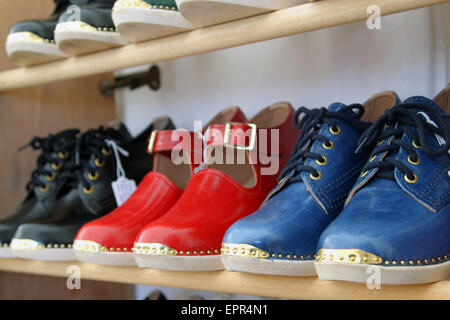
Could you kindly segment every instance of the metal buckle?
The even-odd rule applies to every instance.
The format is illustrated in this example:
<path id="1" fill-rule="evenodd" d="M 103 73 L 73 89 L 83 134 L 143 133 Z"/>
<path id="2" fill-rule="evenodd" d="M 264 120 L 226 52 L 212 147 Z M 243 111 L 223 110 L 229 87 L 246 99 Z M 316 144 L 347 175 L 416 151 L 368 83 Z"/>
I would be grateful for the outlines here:
<path id="1" fill-rule="evenodd" d="M 231 132 L 231 126 L 234 124 L 240 124 L 242 123 L 232 122 L 227 122 L 225 126 L 224 139 L 224 143 L 223 143 L 225 147 L 229 147 L 241 150 L 245 150 L 250 151 L 254 149 L 256 142 L 257 127 L 256 124 L 250 123 L 245 124 L 250 127 L 252 131 L 251 133 L 249 146 L 240 146 L 232 144 L 230 144 Z"/>
<path id="2" fill-rule="evenodd" d="M 149 142 L 148 146 L 147 151 L 149 154 L 153 153 L 153 150 L 156 139 L 156 135 L 158 131 L 159 130 L 153 130 L 151 133 L 149 140 Z"/>

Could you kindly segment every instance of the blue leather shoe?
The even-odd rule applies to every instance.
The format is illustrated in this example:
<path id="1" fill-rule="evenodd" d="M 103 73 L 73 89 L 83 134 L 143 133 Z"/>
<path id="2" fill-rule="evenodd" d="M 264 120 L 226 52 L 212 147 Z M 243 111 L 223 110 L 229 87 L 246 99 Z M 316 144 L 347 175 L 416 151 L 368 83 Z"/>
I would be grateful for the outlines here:
<path id="1" fill-rule="evenodd" d="M 450 277 L 450 155 L 450 84 L 434 101 L 421 97 L 413 97 L 382 115 L 362 136 L 360 150 L 373 149 L 370 159 L 364 168 L 346 202 L 346 206 L 339 216 L 323 233 L 318 244 L 318 251 L 315 265 L 320 279 L 331 280 L 340 280 L 381 284 L 411 284 L 431 282 Z"/>
<path id="2" fill-rule="evenodd" d="M 369 156 L 370 150 L 355 154 L 360 136 L 371 124 L 374 120 L 388 108 L 393 107 L 400 99 L 392 92 L 383 92 L 373 97 L 363 105 L 356 104 L 347 106 L 340 103 L 334 103 L 328 109 L 324 108 L 310 110 L 303 107 L 296 111 L 296 125 L 302 132 L 289 162 L 280 176 L 278 185 L 269 195 L 259 210 L 233 224 L 225 234 L 222 247 L 222 260 L 227 270 L 267 274 L 308 276 L 315 275 L 314 256 L 318 240 L 322 232 L 341 210 L 346 198 Z"/>

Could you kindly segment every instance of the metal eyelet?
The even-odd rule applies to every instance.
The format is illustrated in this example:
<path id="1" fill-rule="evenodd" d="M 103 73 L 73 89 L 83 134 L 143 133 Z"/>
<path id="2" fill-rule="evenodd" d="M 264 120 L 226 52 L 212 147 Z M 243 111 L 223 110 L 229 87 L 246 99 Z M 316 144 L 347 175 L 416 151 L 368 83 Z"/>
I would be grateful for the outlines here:
<path id="1" fill-rule="evenodd" d="M 84 186 L 83 191 L 85 194 L 90 194 L 94 191 L 94 187 L 92 186 L 89 187 L 91 188 L 85 188 Z"/>
<path id="2" fill-rule="evenodd" d="M 372 162 L 374 160 L 376 160 L 374 159 L 378 156 L 376 155 L 372 156 L 369 160 L 369 162 Z"/>
<path id="3" fill-rule="evenodd" d="M 41 187 L 37 188 L 39 189 L 39 191 L 43 192 L 47 192 L 49 190 L 49 186 L 47 185 L 43 186 L 45 187 Z"/>
<path id="4" fill-rule="evenodd" d="M 98 179 L 100 175 L 99 174 L 98 172 L 94 172 L 96 173 L 92 175 L 91 173 L 88 173 L 88 178 L 92 181 L 94 181 Z"/>
<path id="5" fill-rule="evenodd" d="M 102 153 L 107 156 L 111 155 L 112 154 L 112 150 L 110 149 L 108 149 L 102 148 Z"/>
<path id="6" fill-rule="evenodd" d="M 49 181 L 51 181 L 55 180 L 56 176 L 56 174 L 54 173 L 49 174 L 51 175 L 45 175 L 45 179 Z"/>
<path id="7" fill-rule="evenodd" d="M 69 153 L 67 152 L 63 152 L 65 153 L 61 152 L 58 152 L 58 157 L 61 159 L 66 159 L 69 155 Z"/>
<path id="8" fill-rule="evenodd" d="M 315 162 L 319 165 L 323 165 L 327 164 L 328 160 L 325 156 L 322 156 L 322 161 L 319 161 L 319 159 L 316 159 Z"/>
<path id="9" fill-rule="evenodd" d="M 329 144 L 325 144 L 323 141 L 322 146 L 322 147 L 329 150 L 330 148 L 331 150 L 334 146 L 334 143 L 331 141 L 329 141 Z"/>
<path id="10" fill-rule="evenodd" d="M 377 142 L 377 146 L 381 145 L 384 141 L 385 140 L 382 140 Z"/>
<path id="11" fill-rule="evenodd" d="M 332 134 L 337 135 L 341 132 L 341 128 L 338 126 L 336 126 L 336 130 L 335 131 L 332 125 L 331 127 L 330 125 L 329 130 Z"/>
<path id="12" fill-rule="evenodd" d="M 52 169 L 56 170 L 60 170 L 62 167 L 62 162 L 61 162 L 57 164 L 55 163 L 51 163 L 51 165 Z"/>
<path id="13" fill-rule="evenodd" d="M 420 163 L 420 159 L 421 158 L 417 157 L 416 161 L 413 161 L 411 156 L 409 155 L 407 158 L 408 162 L 414 165 L 418 165 Z"/>
<path id="14" fill-rule="evenodd" d="M 316 171 L 318 175 L 312 175 L 314 174 L 310 173 L 310 178 L 314 180 L 318 180 L 321 179 L 322 175 L 320 171 L 316 170 L 318 171 Z"/>
<path id="15" fill-rule="evenodd" d="M 422 148 L 422 145 L 421 144 L 416 142 L 416 140 L 415 142 L 413 139 L 412 144 L 415 148 L 420 149 Z"/>
<path id="16" fill-rule="evenodd" d="M 412 179 L 409 178 L 407 174 L 405 174 L 404 177 L 405 181 L 407 181 L 409 183 L 415 183 L 418 181 L 418 177 L 415 173 L 414 175 L 414 178 Z"/>
<path id="17" fill-rule="evenodd" d="M 369 171 L 365 171 L 361 173 L 361 177 L 364 177 L 368 172 Z"/>
<path id="18" fill-rule="evenodd" d="M 106 163 L 107 162 L 103 160 L 103 161 L 98 159 L 97 157 L 94 161 L 95 165 L 98 167 L 104 167 Z"/>

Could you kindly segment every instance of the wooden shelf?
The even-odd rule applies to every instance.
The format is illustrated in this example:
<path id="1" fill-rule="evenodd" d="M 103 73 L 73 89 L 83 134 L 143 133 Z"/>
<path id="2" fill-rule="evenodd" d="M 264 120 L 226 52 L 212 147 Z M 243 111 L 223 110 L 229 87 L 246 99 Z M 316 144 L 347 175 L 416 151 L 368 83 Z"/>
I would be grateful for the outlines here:
<path id="1" fill-rule="evenodd" d="M 379 289 L 370 290 L 363 284 L 346 282 L 322 281 L 314 277 L 298 277 L 270 276 L 242 273 L 221 271 L 213 272 L 185 272 L 165 271 L 149 269 L 142 269 L 135 267 L 114 267 L 74 262 L 49 262 L 14 259 L 0 259 L 0 271 L 34 274 L 68 278 L 67 267 L 73 265 L 79 265 L 81 272 L 81 279 L 134 284 L 141 284 L 201 290 L 293 299 L 450 299 L 450 280 L 441 281 L 433 284 L 417 285 L 390 286 L 384 285 Z"/>
<path id="2" fill-rule="evenodd" d="M 369 2 L 362 0 L 323 0 L 252 17 L 179 34 L 137 44 L 133 44 L 93 54 L 72 58 L 28 68 L 21 68 L 0 72 L 0 91 L 5 91 L 25 87 L 98 74 L 134 66 L 160 62 L 182 57 L 194 55 L 256 42 L 282 37 L 368 19 L 367 9 L 368 5 L 379 5 L 382 16 L 418 8 L 449 2 L 450 0 L 373 0 Z"/>

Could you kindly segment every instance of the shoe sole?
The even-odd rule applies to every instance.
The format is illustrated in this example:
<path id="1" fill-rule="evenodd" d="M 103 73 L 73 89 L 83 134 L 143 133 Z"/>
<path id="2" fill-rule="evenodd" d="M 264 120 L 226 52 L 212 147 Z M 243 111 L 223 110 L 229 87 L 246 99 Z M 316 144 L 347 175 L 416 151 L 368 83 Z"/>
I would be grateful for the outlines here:
<path id="1" fill-rule="evenodd" d="M 75 250 L 75 255 L 77 259 L 81 262 L 93 263 L 98 264 L 104 265 L 119 266 L 136 266 L 136 262 L 133 253 L 125 252 L 101 252 L 97 253 Z"/>
<path id="2" fill-rule="evenodd" d="M 364 283 L 367 283 L 369 279 L 372 280 L 376 272 L 375 270 L 379 270 L 379 278 L 377 275 L 375 280 L 380 284 L 392 285 L 413 284 L 419 284 L 433 282 L 446 279 L 450 277 L 450 261 L 441 264 L 422 266 L 392 267 L 384 267 L 384 266 L 344 263 L 333 263 L 315 262 L 315 267 L 320 280 L 337 280 Z"/>
<path id="3" fill-rule="evenodd" d="M 27 32 L 21 32 L 15 33 L 9 35 L 6 42 L 5 48 L 9 58 L 16 63 L 22 66 L 30 66 L 49 62 L 63 59 L 68 57 L 58 47 L 56 43 L 44 42 L 44 39 L 34 34 Z"/>
<path id="4" fill-rule="evenodd" d="M 272 275 L 295 276 L 316 276 L 316 272 L 314 266 L 314 261 L 298 261 L 276 260 L 272 260 L 246 257 L 242 257 L 226 255 L 221 255 L 222 262 L 226 270 L 231 271 Z"/>
<path id="5" fill-rule="evenodd" d="M 67 249 L 56 248 L 58 249 L 37 249 L 33 250 L 17 249 L 12 249 L 12 253 L 14 257 L 25 259 L 37 260 L 46 261 L 75 261 L 77 260 L 73 249 L 65 248 Z"/>
<path id="6" fill-rule="evenodd" d="M 0 258 L 14 258 L 14 256 L 13 256 L 11 248 L 7 247 L 8 248 L 0 248 Z"/>
<path id="7" fill-rule="evenodd" d="M 134 43 L 157 38 L 181 32 L 192 29 L 193 25 L 184 18 L 180 12 L 161 9 L 139 8 L 128 8 L 116 8 L 113 10 L 112 17 L 113 21 L 122 37 L 128 41 Z"/>
<path id="8" fill-rule="evenodd" d="M 307 2 L 307 0 L 230 0 L 176 0 L 179 9 L 183 16 L 197 27 L 206 26 L 243 18 L 260 14 L 266 12 L 293 6 Z"/>
<path id="9" fill-rule="evenodd" d="M 101 51 L 127 44 L 127 43 L 117 31 L 101 31 L 94 27 L 80 21 L 71 21 L 69 22 L 58 23 L 55 29 L 55 40 L 60 50 L 69 55 L 76 56 Z"/>
<path id="10" fill-rule="evenodd" d="M 135 254 L 135 259 L 138 266 L 142 268 L 149 268 L 166 270 L 179 271 L 209 271 L 224 270 L 224 267 L 220 258 L 220 255 L 215 255 L 195 257 L 174 256 L 148 255 L 141 255 Z"/>

